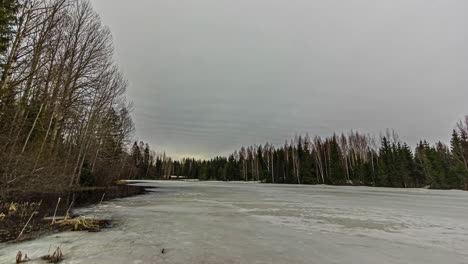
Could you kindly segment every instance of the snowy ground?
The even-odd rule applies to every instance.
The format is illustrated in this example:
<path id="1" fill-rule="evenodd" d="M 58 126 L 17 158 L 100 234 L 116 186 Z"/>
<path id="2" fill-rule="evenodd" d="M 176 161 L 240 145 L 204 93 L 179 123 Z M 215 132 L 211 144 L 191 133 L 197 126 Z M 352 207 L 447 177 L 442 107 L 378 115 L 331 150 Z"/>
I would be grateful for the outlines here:
<path id="1" fill-rule="evenodd" d="M 33 241 L 11 245 L 0 244 L 0 263 L 14 263 L 17 250 L 24 250 L 32 259 L 46 254 L 50 245 L 61 245 L 66 258 L 65 263 L 135 263 L 326 263 L 468 263 L 468 192 L 355 187 L 310 186 L 207 182 L 147 182 L 142 185 L 162 187 L 147 195 L 111 201 L 102 205 L 82 209 L 79 213 L 115 220 L 118 224 L 115 228 L 104 230 L 100 233 L 70 232 L 52 235 Z"/>

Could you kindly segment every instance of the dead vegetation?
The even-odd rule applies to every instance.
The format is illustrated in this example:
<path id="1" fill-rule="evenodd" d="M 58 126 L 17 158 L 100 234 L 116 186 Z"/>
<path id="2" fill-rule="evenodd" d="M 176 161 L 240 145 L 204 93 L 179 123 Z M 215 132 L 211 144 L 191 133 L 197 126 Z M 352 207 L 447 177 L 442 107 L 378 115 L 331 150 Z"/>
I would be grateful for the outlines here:
<path id="1" fill-rule="evenodd" d="M 26 202 L 21 203 L 7 202 L 0 202 L 0 241 L 18 240 L 23 239 L 26 234 L 30 233 L 33 229 L 32 224 L 40 220 L 37 213 L 41 207 L 41 202 L 34 203 Z"/>
<path id="2" fill-rule="evenodd" d="M 20 250 L 17 254 L 16 259 L 16 263 L 22 263 L 30 261 L 30 260 L 27 255 L 28 254 L 24 254 L 24 255 L 23 257 L 23 252 L 21 251 Z"/>
<path id="3" fill-rule="evenodd" d="M 144 188 L 135 186 L 123 185 L 118 185 L 105 188 L 98 188 L 94 190 L 79 189 L 63 193 L 42 193 L 39 189 L 37 193 L 19 193 L 4 200 L 0 199 L 0 243 L 16 241 L 20 233 L 23 232 L 18 241 L 30 240 L 42 235 L 65 230 L 73 230 L 73 226 L 67 225 L 61 226 L 57 223 L 66 219 L 70 220 L 78 217 L 72 214 L 73 208 L 77 208 L 85 206 L 98 205 L 106 201 L 118 198 L 133 196 L 145 193 Z M 99 224 L 101 228 L 111 225 L 109 221 L 98 220 Z M 94 228 L 88 229 L 81 226 L 78 230 L 99 231 L 99 229 Z M 33 215 L 34 211 L 39 213 Z"/>
<path id="4" fill-rule="evenodd" d="M 54 254 L 50 255 L 50 248 L 49 246 L 49 251 L 47 255 L 41 257 L 41 259 L 46 261 L 50 263 L 57 263 L 61 262 L 64 258 L 64 256 L 62 252 L 61 247 L 57 247 L 53 253 Z M 24 256 L 22 251 L 19 251 L 16 256 L 16 263 L 23 263 L 31 261 L 31 259 L 26 255 L 28 254 L 24 253 Z"/>
<path id="5" fill-rule="evenodd" d="M 85 231 L 96 232 L 100 231 L 101 227 L 106 226 L 109 222 L 103 220 L 89 219 L 83 216 L 73 217 L 70 212 L 73 205 L 73 201 L 68 207 L 64 217 L 56 216 L 61 199 L 59 198 L 53 212 L 52 218 L 46 216 L 47 214 L 43 212 L 38 213 L 45 208 L 41 208 L 42 202 L 34 203 L 25 202 L 25 203 L 0 202 L 0 241 L 15 241 L 17 242 L 27 240 L 33 238 L 36 231 L 45 233 L 55 230 L 62 230 Z"/>
<path id="6" fill-rule="evenodd" d="M 88 219 L 84 216 L 80 216 L 72 219 L 65 218 L 67 219 L 65 219 L 56 223 L 61 227 L 66 229 L 70 229 L 74 231 L 85 231 L 96 232 L 100 231 L 100 228 L 105 225 L 106 221 L 102 220 Z"/>
<path id="7" fill-rule="evenodd" d="M 30 217 L 24 226 L 17 238 L 17 240 L 18 242 L 21 238 L 25 230 L 30 222 L 34 215 L 38 214 L 37 210 L 36 212 L 35 210 L 31 215 Z"/>
<path id="8" fill-rule="evenodd" d="M 119 180 L 115 182 L 117 185 L 127 185 L 128 183 L 128 181 L 123 180 Z"/>
<path id="9" fill-rule="evenodd" d="M 26 202 L 22 203 L 6 202 L 1 202 L 0 200 L 0 220 L 9 216 L 13 216 L 14 215 L 20 217 L 28 217 L 41 206 L 42 202 L 30 202 L 32 203 Z"/>
<path id="10" fill-rule="evenodd" d="M 60 247 L 57 247 L 53 254 L 51 255 L 49 254 L 42 257 L 40 258 L 47 261 L 50 263 L 58 263 L 63 260 L 64 257 L 62 251 Z"/>

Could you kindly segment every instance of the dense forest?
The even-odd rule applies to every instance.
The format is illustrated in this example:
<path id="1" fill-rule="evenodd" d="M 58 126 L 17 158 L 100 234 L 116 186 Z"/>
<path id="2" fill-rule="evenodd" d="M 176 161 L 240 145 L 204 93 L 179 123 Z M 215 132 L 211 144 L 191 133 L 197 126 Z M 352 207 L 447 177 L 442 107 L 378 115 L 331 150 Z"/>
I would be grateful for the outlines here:
<path id="1" fill-rule="evenodd" d="M 33 190 L 59 190 L 81 185 L 106 185 L 133 170 L 133 163 L 127 151 L 134 128 L 130 115 L 131 105 L 125 101 L 125 93 L 128 84 L 113 59 L 113 46 L 111 32 L 103 25 L 88 0 L 1 0 L 0 11 L 0 145 L 2 149 L 0 153 L 0 197 L 13 192 Z"/>
<path id="2" fill-rule="evenodd" d="M 377 140 L 372 136 L 353 132 L 324 138 L 316 137 L 312 139 L 308 136 L 297 136 L 292 142 L 286 142 L 282 147 L 276 147 L 269 143 L 257 146 L 243 147 L 228 157 L 219 157 L 209 160 L 197 160 L 189 158 L 178 161 L 173 161 L 164 155 L 155 156 L 144 143 L 134 144 L 131 155 L 139 170 L 133 176 L 138 178 L 159 179 L 168 179 L 172 174 L 201 180 L 244 181 L 259 181 L 271 183 L 350 185 L 360 185 L 390 187 L 419 187 L 468 189 L 468 115 L 465 120 L 458 123 L 452 134 L 450 147 L 440 142 L 432 146 L 424 140 L 418 143 L 414 151 L 406 144 L 402 142 L 394 132 L 388 131 Z"/>

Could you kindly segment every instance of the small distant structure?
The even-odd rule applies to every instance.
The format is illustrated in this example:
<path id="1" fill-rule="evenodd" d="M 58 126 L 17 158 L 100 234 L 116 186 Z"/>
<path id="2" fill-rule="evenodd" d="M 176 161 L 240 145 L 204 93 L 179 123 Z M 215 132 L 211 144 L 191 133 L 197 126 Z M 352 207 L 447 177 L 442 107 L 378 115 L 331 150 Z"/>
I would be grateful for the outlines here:
<path id="1" fill-rule="evenodd" d="M 184 180 L 188 178 L 185 176 L 170 176 L 170 179 L 173 180 Z"/>

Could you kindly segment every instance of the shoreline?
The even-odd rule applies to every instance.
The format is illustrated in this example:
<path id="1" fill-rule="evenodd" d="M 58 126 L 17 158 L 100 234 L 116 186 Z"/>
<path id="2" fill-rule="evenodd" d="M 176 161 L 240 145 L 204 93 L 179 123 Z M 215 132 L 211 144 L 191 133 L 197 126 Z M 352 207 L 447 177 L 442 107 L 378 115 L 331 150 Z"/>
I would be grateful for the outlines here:
<path id="1" fill-rule="evenodd" d="M 133 183 L 127 183 L 104 187 L 90 187 L 76 188 L 63 192 L 51 193 L 29 192 L 22 193 L 16 197 L 11 197 L 0 201 L 0 243 L 5 244 L 16 243 L 36 239 L 48 234 L 57 233 L 64 231 L 69 231 L 68 228 L 61 227 L 58 225 L 51 225 L 54 214 L 58 217 L 64 217 L 68 211 L 72 218 L 78 215 L 73 215 L 73 210 L 115 199 L 147 194 L 146 187 L 130 185 Z M 22 233 L 21 237 L 18 236 Z"/>

